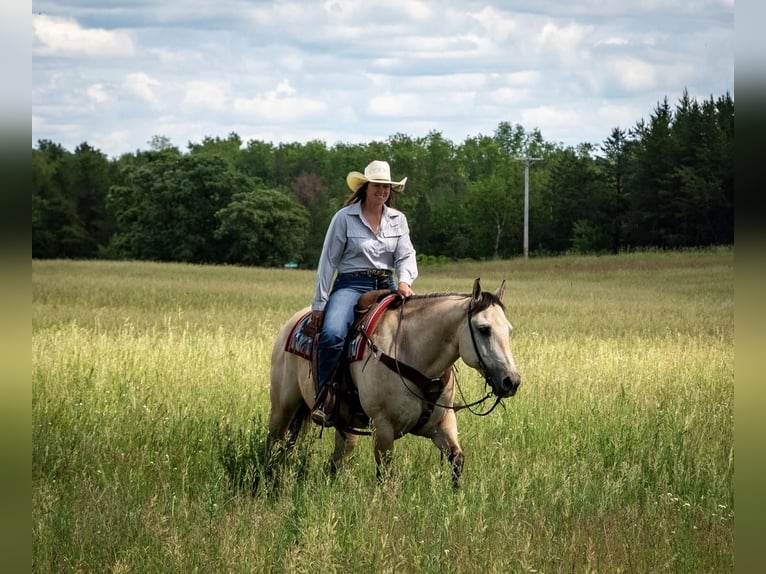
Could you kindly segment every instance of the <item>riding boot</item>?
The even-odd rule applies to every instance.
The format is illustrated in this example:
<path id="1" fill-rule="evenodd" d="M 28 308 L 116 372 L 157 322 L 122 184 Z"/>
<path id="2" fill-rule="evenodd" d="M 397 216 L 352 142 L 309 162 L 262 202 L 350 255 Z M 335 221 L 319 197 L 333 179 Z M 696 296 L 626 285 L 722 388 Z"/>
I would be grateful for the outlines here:
<path id="1" fill-rule="evenodd" d="M 319 390 L 318 395 L 311 413 L 311 417 L 312 421 L 324 427 L 330 427 L 334 425 L 333 416 L 335 405 L 335 394 L 332 388 L 332 383 L 327 383 Z"/>
<path id="2" fill-rule="evenodd" d="M 312 408 L 311 417 L 314 422 L 322 426 L 327 427 L 334 426 L 334 418 L 336 407 L 336 389 L 338 389 L 338 378 L 340 375 L 340 362 L 335 362 L 334 366 L 326 382 L 319 385 L 315 402 Z"/>

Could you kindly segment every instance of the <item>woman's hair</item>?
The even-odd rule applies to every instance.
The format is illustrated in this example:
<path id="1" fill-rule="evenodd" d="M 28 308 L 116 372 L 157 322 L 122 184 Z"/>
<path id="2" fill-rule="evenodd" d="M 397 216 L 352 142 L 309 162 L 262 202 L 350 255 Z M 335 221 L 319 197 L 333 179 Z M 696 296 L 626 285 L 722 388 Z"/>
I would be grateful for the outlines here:
<path id="1" fill-rule="evenodd" d="M 365 182 L 357 191 L 348 196 L 344 203 L 344 207 L 345 206 L 355 203 L 364 201 L 366 198 L 369 182 Z M 388 207 L 393 207 L 394 201 L 393 199 L 394 195 L 393 189 L 391 189 L 388 197 L 385 203 Z"/>

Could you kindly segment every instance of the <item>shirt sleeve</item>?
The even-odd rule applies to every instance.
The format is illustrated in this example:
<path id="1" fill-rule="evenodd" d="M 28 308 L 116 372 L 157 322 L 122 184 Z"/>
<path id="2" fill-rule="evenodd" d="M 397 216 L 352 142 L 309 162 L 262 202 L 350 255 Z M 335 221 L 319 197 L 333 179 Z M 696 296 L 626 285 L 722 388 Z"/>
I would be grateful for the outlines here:
<path id="1" fill-rule="evenodd" d="M 314 294 L 311 306 L 312 310 L 324 310 L 328 299 L 333 279 L 344 250 L 346 241 L 346 231 L 347 223 L 345 213 L 338 211 L 333 217 L 326 233 L 319 261 Z"/>
<path id="2" fill-rule="evenodd" d="M 411 286 L 418 275 L 418 270 L 416 258 L 416 251 L 411 241 L 407 218 L 402 214 L 402 228 L 403 232 L 398 241 L 394 256 L 395 271 L 397 276 L 398 282 L 403 282 Z"/>

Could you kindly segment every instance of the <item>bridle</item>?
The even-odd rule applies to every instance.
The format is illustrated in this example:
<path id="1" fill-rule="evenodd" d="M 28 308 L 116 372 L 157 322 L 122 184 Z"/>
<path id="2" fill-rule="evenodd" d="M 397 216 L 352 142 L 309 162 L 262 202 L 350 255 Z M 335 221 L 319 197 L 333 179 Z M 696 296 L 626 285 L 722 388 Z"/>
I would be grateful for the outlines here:
<path id="1" fill-rule="evenodd" d="M 473 347 L 477 357 L 479 365 L 479 370 L 484 379 L 486 387 L 494 388 L 492 383 L 491 376 L 487 367 L 479 351 L 473 324 L 472 318 L 475 308 L 473 299 L 468 310 L 467 319 Z M 468 408 L 471 413 L 480 416 L 485 416 L 491 413 L 501 402 L 501 397 L 497 396 L 494 404 L 485 413 L 478 413 L 473 411 L 470 407 L 485 401 L 491 397 L 492 393 L 487 393 L 485 397 L 474 403 L 465 405 L 463 408 Z M 462 389 L 459 388 L 462 397 Z"/>

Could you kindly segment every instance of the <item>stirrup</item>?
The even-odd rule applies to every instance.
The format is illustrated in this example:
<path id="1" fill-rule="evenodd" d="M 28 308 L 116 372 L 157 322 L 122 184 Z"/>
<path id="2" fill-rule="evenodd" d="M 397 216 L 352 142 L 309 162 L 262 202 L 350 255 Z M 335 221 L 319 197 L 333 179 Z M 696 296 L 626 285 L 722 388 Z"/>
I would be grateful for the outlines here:
<path id="1" fill-rule="evenodd" d="M 332 427 L 336 425 L 332 411 L 333 405 L 328 405 L 326 401 L 323 401 L 311 411 L 311 420 L 323 427 Z"/>
<path id="2" fill-rule="evenodd" d="M 323 405 L 321 405 L 315 409 L 311 413 L 311 418 L 313 422 L 323 427 L 328 427 L 332 426 L 328 415 L 324 412 Z"/>

